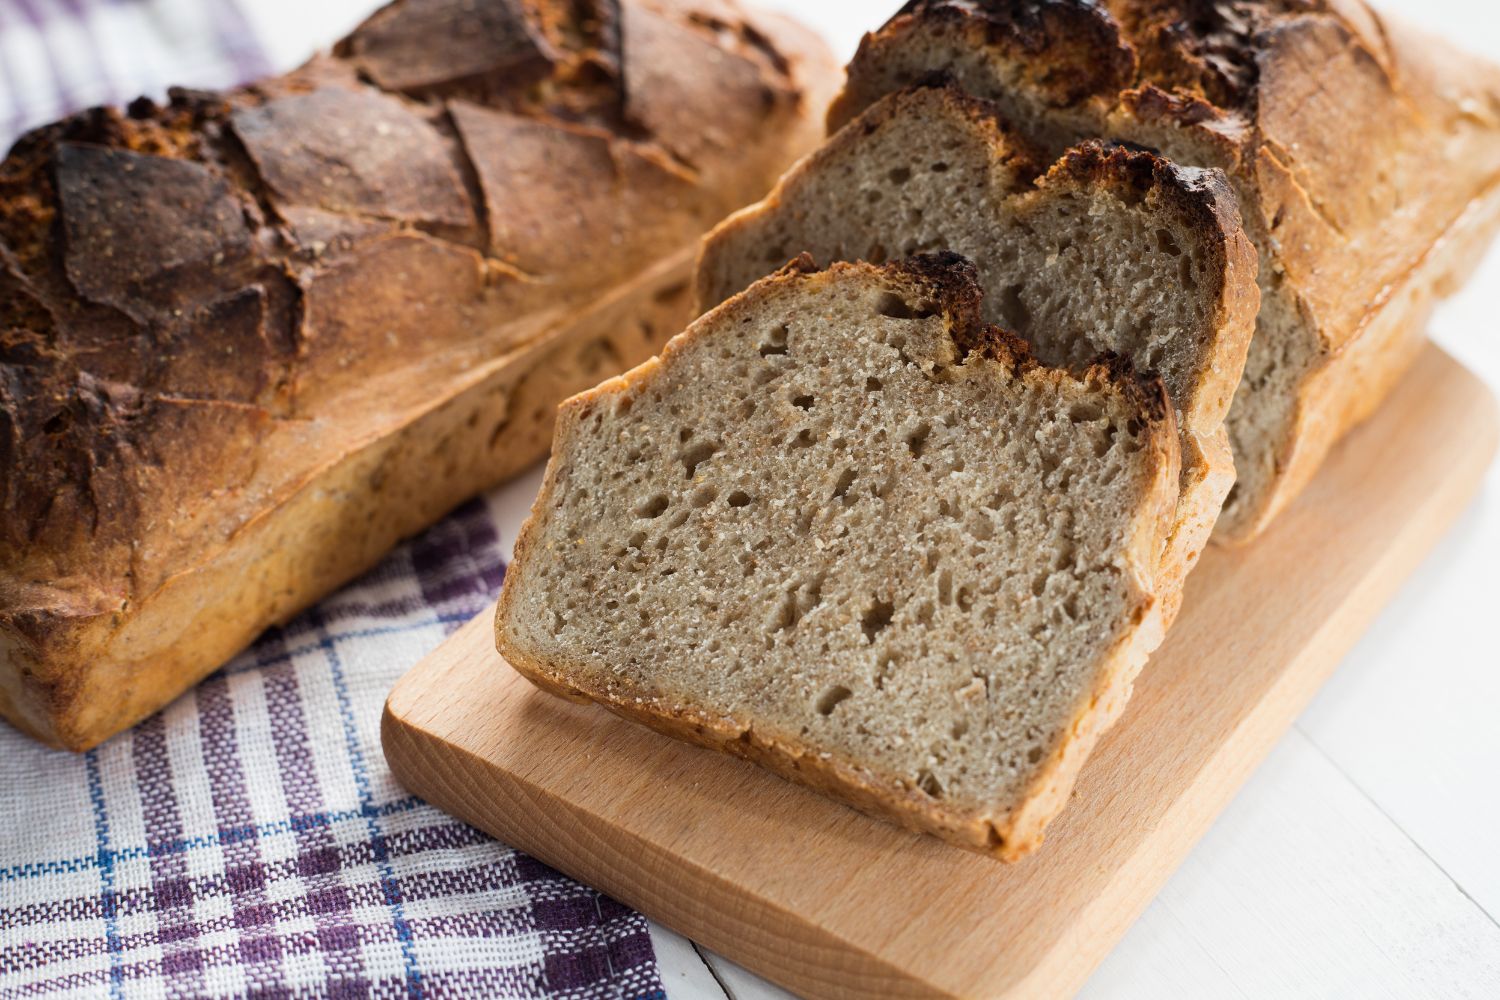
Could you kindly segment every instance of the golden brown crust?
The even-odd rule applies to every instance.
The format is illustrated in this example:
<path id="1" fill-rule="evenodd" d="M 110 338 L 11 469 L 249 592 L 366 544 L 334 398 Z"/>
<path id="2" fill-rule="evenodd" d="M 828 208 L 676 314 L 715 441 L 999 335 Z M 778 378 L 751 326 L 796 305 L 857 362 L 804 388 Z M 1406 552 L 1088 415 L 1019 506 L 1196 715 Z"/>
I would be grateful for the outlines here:
<path id="1" fill-rule="evenodd" d="M 926 70 L 920 51 L 977 53 L 975 61 L 960 67 L 944 57 L 941 68 L 977 93 L 1017 100 L 1063 144 L 1096 134 L 1156 147 L 1176 160 L 1220 167 L 1230 175 L 1252 240 L 1262 249 L 1264 297 L 1293 325 L 1296 342 L 1266 348 L 1260 368 L 1252 351 L 1252 378 L 1291 381 L 1271 443 L 1240 459 L 1268 484 L 1230 505 L 1220 535 L 1239 542 L 1256 536 L 1317 469 L 1331 444 L 1373 406 L 1366 394 L 1393 383 L 1410 352 L 1390 352 L 1380 374 L 1381 353 L 1355 343 L 1366 329 L 1391 325 L 1366 313 L 1400 301 L 1387 293 L 1424 269 L 1429 247 L 1467 225 L 1481 226 L 1479 241 L 1495 232 L 1495 212 L 1469 210 L 1475 201 L 1500 197 L 1500 70 L 1380 15 L 1361 0 L 916 0 L 863 43 L 829 119 L 835 127 Z M 1068 93 L 1049 79 L 1090 61 L 1115 69 Z M 1447 275 L 1435 275 L 1428 287 L 1446 284 Z"/>
<path id="2" fill-rule="evenodd" d="M 678 253 L 727 210 L 755 195 L 814 138 L 809 119 L 833 82 L 827 55 L 808 34 L 774 18 L 752 24 L 733 3 L 638 0 L 625 5 L 677 32 L 657 53 L 674 57 L 650 81 L 632 83 L 613 2 L 584 17 L 584 4 L 526 0 L 522 24 L 510 4 L 491 4 L 489 48 L 460 45 L 451 67 L 406 58 L 419 39 L 392 24 L 449 24 L 457 7 L 442 0 L 405 0 L 381 11 L 336 51 L 287 76 L 225 94 L 175 91 L 169 104 L 89 111 L 23 137 L 0 167 L 0 626 L 8 644 L 0 675 L 10 716 L 64 745 L 87 747 L 163 704 L 275 621 L 371 564 L 399 533 L 335 554 L 276 600 L 249 585 L 207 584 L 222 566 L 247 557 L 246 539 L 285 533 L 307 546 L 309 522 L 338 512 L 298 507 L 301 492 L 385 441 L 402 440 L 432 407 L 456 398 L 476 370 L 568 336 L 619 294 L 632 300 L 618 335 L 640 338 L 637 321 L 680 320 L 684 301 L 634 296 L 652 262 Z M 695 88 L 718 108 L 721 143 L 686 165 L 657 134 L 625 114 L 657 108 L 676 88 Z M 581 148 L 594 185 L 577 191 L 545 170 L 548 159 Z M 408 534 L 442 513 L 442 506 L 391 499 L 390 521 Z M 468 470 L 438 493 L 453 502 L 497 481 L 488 469 Z M 500 438 L 549 422 L 551 399 Z M 143 644 L 158 654 L 176 637 L 182 650 L 154 661 L 134 653 Z M 505 178 L 487 160 L 500 147 L 516 172 Z M 517 222 L 513 189 L 524 189 L 531 215 Z M 538 455 L 530 436 L 517 456 Z M 609 349 L 621 364 L 638 352 Z M 720 27 L 693 19 L 710 10 Z"/>
<path id="3" fill-rule="evenodd" d="M 1164 636 L 1161 593 L 1154 578 L 1156 558 L 1174 521 L 1180 468 L 1178 438 L 1172 407 L 1160 378 L 1138 376 L 1124 358 L 1106 358 L 1080 373 L 1038 365 L 1024 341 L 981 321 L 980 291 L 973 264 L 957 254 L 940 253 L 882 266 L 839 263 L 822 272 L 806 253 L 702 318 L 668 344 L 662 355 L 565 402 L 560 409 L 556 445 L 540 492 L 519 535 L 496 613 L 496 648 L 516 670 L 543 689 L 570 700 L 593 703 L 677 739 L 738 756 L 870 814 L 1006 861 L 1016 861 L 1041 845 L 1043 829 L 1065 806 L 1083 761 L 1123 707 L 1137 672 Z M 795 283 L 839 280 L 852 276 L 885 284 L 918 310 L 940 316 L 960 349 L 981 352 L 1027 378 L 1107 384 L 1126 395 L 1141 412 L 1152 469 L 1150 490 L 1140 506 L 1129 545 L 1126 570 L 1140 594 L 1136 622 L 1104 656 L 1097 683 L 1021 804 L 1010 813 L 970 812 L 929 796 L 910 784 L 833 755 L 814 751 L 796 735 L 756 726 L 751 720 L 716 715 L 635 685 L 626 677 L 535 657 L 509 624 L 517 588 L 546 553 L 536 545 L 574 439 L 600 400 L 651 384 L 674 353 L 713 331 L 718 314 L 749 309 Z"/>

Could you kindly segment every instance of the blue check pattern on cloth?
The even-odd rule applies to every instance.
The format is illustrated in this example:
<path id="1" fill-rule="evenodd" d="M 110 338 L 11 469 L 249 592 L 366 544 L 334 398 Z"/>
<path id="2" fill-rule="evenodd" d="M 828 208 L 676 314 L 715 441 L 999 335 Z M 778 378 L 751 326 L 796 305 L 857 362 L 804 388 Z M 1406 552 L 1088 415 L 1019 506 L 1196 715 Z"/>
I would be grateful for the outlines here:
<path id="1" fill-rule="evenodd" d="M 384 699 L 394 681 L 465 621 L 489 608 L 503 577 L 502 547 L 489 506 L 476 500 L 392 555 L 379 568 L 289 625 L 269 632 L 244 654 L 157 716 L 84 756 L 43 748 L 0 723 L 0 997 L 467 997 L 664 998 L 646 919 L 404 794 L 385 767 L 377 730 Z M 234 0 L 0 0 L 0 150 L 23 130 L 90 104 L 118 102 L 180 82 L 226 87 L 271 71 Z"/>

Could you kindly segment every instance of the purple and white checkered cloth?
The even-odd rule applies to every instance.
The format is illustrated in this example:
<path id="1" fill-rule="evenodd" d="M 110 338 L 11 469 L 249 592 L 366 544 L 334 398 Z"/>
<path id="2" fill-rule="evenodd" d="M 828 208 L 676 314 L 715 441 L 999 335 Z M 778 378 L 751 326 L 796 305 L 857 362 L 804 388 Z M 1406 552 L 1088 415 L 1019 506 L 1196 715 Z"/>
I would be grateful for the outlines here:
<path id="1" fill-rule="evenodd" d="M 0 999 L 40 996 L 176 997 L 429 996 L 640 998 L 664 996 L 646 919 L 410 797 L 392 781 L 379 748 L 381 703 L 395 680 L 462 623 L 488 607 L 503 577 L 503 551 L 490 503 L 475 501 L 391 556 L 379 569 L 286 627 L 275 630 L 193 692 L 139 727 L 82 756 L 41 748 L 0 723 Z M 117 101 L 179 81 L 208 87 L 231 84 L 273 69 L 233 0 L 0 0 L 0 149 L 21 130 L 89 103 Z M 274 0 L 256 0 L 262 20 Z"/>
<path id="2" fill-rule="evenodd" d="M 293 623 L 265 635 L 253 648 L 158 716 L 83 756 L 47 750 L 0 726 L 0 782 L 6 802 L 0 817 L 0 998 L 95 995 L 112 997 L 329 996 L 644 998 L 665 996 L 644 918 L 405 794 L 386 770 L 377 734 L 381 705 L 394 680 L 462 623 L 488 608 L 504 575 L 500 542 L 489 506 L 477 500 L 392 555 L 381 567 Z"/>

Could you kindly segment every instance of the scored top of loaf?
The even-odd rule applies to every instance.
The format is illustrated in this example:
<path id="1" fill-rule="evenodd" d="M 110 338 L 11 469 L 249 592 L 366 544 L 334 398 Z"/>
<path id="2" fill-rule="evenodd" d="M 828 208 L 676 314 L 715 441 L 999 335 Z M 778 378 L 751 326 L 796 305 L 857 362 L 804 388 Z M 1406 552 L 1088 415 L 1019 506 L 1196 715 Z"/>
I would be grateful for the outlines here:
<path id="1" fill-rule="evenodd" d="M 731 2 L 679 0 L 505 0 L 479 5 L 443 0 L 399 0 L 375 14 L 334 49 L 291 74 L 222 93 L 173 89 L 169 103 L 92 109 L 23 136 L 0 166 L 0 565 L 0 615 L 34 642 L 46 637 L 50 617 L 117 613 L 208 555 L 245 522 L 365 435 L 432 399 L 434 381 L 528 341 L 667 253 L 685 247 L 725 211 L 756 196 L 799 140 L 809 55 L 794 31 L 767 36 Z"/>

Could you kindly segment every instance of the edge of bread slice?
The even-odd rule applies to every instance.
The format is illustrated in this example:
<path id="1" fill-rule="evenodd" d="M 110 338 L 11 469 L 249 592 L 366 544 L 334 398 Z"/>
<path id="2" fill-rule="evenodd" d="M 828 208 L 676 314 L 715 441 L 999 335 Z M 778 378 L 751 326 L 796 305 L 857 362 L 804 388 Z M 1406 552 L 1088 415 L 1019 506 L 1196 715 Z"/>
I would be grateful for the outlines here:
<path id="1" fill-rule="evenodd" d="M 543 488 L 519 538 L 495 618 L 497 648 L 516 669 L 547 691 L 596 704 L 676 738 L 737 755 L 865 811 L 1009 861 L 1039 845 L 1044 827 L 1065 805 L 1083 761 L 1123 708 L 1138 670 L 1165 633 L 1158 554 L 1173 523 L 1180 466 L 1176 422 L 1161 379 L 1140 377 L 1118 357 L 1073 370 L 1041 365 L 1018 338 L 984 322 L 974 265 L 951 253 L 886 265 L 840 264 L 819 272 L 806 255 L 702 317 L 653 360 L 564 404 Z"/>
<path id="2" fill-rule="evenodd" d="M 947 85 L 921 85 L 884 97 L 785 175 L 768 197 L 727 220 L 705 239 L 695 282 L 700 311 L 733 295 L 791 256 L 806 251 L 818 260 L 882 260 L 940 248 L 974 259 L 985 294 L 985 318 L 1021 335 L 1045 364 L 1077 365 L 1105 351 L 1127 356 L 1138 371 L 1160 371 L 1174 405 L 1182 437 L 1183 471 L 1176 527 L 1162 557 L 1165 573 L 1184 579 L 1205 546 L 1236 477 L 1225 420 L 1241 376 L 1259 305 L 1256 252 L 1242 229 L 1235 198 L 1221 171 L 1181 167 L 1151 152 L 1096 142 L 1075 146 L 1043 172 L 1039 154 L 1002 119 L 995 106 Z"/>

